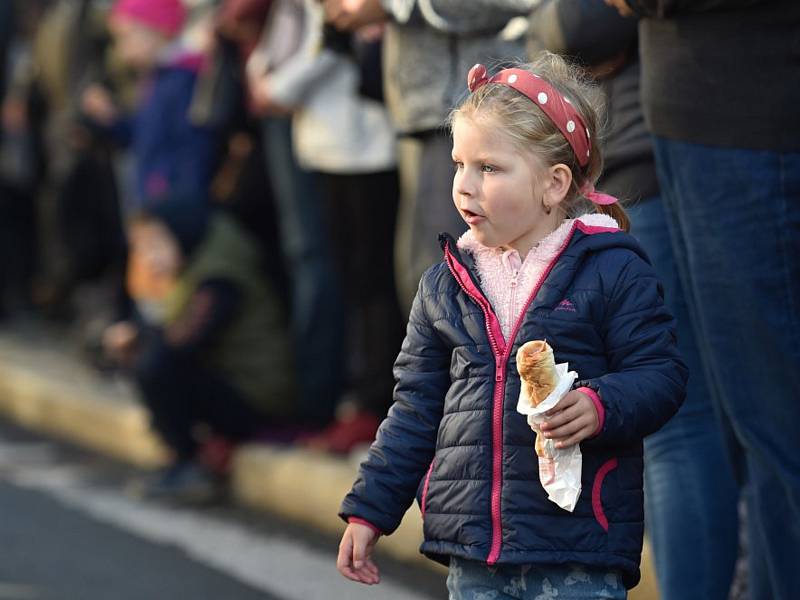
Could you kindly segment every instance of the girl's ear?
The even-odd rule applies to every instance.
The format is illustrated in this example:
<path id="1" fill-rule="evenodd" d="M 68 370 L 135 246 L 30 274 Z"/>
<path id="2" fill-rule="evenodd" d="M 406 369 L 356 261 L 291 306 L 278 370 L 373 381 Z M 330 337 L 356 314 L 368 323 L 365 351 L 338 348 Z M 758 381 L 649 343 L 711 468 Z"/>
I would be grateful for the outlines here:
<path id="1" fill-rule="evenodd" d="M 547 205 L 552 207 L 562 202 L 569 192 L 572 182 L 572 173 L 570 168 L 561 162 L 548 168 L 547 173 L 547 178 L 544 193 L 544 200 Z"/>

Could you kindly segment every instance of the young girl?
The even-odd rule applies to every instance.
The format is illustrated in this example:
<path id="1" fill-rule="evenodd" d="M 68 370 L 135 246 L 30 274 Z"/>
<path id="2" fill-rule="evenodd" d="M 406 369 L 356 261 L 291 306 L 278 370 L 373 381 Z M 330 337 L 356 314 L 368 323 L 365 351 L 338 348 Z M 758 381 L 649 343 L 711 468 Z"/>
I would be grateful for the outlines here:
<path id="1" fill-rule="evenodd" d="M 470 228 L 457 242 L 446 234 L 441 236 L 445 259 L 422 277 L 396 367 L 395 401 L 340 512 L 349 523 L 340 545 L 338 568 L 349 579 L 371 584 L 380 580 L 370 554 L 380 534 L 392 533 L 416 494 L 424 519 L 423 554 L 451 566 L 447 584 L 452 598 L 621 598 L 638 582 L 643 533 L 642 480 L 642 439 L 665 423 L 682 403 L 688 373 L 675 347 L 674 323 L 664 306 L 660 286 L 638 242 L 622 231 L 628 222 L 616 200 L 593 190 L 603 158 L 596 144 L 599 117 L 591 102 L 593 92 L 563 60 L 548 53 L 532 65 L 503 70 L 489 79 L 484 66 L 476 65 L 468 74 L 471 94 L 453 114 L 454 204 Z M 560 447 L 582 444 L 582 492 L 571 514 L 549 500 L 539 480 L 534 433 L 516 409 L 520 386 L 514 357 L 521 343 L 544 339 L 553 347 L 557 364 L 567 362 L 581 379 L 549 414 L 542 431 Z"/>

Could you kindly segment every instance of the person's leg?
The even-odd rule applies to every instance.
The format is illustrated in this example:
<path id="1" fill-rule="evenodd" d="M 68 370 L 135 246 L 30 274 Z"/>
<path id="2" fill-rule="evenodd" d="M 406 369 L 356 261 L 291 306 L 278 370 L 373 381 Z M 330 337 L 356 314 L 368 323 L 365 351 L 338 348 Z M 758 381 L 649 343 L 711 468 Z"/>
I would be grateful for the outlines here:
<path id="1" fill-rule="evenodd" d="M 451 557 L 447 585 L 451 600 L 478 600 L 482 599 L 503 600 L 624 600 L 628 595 L 618 572 L 572 564 L 564 565 L 509 565 L 490 567 L 483 563 Z"/>
<path id="2" fill-rule="evenodd" d="M 739 485 L 744 479 L 744 457 L 741 445 L 734 432 L 729 417 L 722 409 L 720 401 L 722 390 L 719 372 L 712 367 L 711 360 L 713 349 L 702 327 L 701 302 L 698 297 L 698 291 L 693 282 L 692 270 L 690 266 L 689 249 L 686 237 L 688 229 L 686 221 L 690 217 L 681 208 L 682 199 L 678 191 L 681 185 L 677 178 L 671 174 L 665 161 L 656 160 L 662 204 L 670 237 L 674 262 L 686 310 L 692 325 L 692 333 L 702 366 L 701 373 L 708 391 L 720 429 L 724 445 L 736 478 Z"/>
<path id="3" fill-rule="evenodd" d="M 187 371 L 185 364 L 166 348 L 159 336 L 154 336 L 146 345 L 138 358 L 134 367 L 134 375 L 143 401 L 150 413 L 151 425 L 174 454 L 174 463 L 193 461 L 197 451 L 197 443 L 193 436 L 193 429 L 197 419 L 197 405 L 189 392 L 193 384 L 192 373 Z"/>
<path id="4" fill-rule="evenodd" d="M 454 206 L 452 196 L 452 187 L 454 168 L 452 158 L 452 141 L 449 135 L 437 132 L 428 136 L 424 140 L 421 156 L 420 175 L 418 183 L 413 246 L 416 250 L 413 266 L 418 280 L 427 268 L 442 260 L 442 251 L 438 241 L 438 233 L 447 232 L 457 238 L 466 230 L 467 226 Z"/>
<path id="5" fill-rule="evenodd" d="M 388 171 L 359 175 L 352 181 L 346 202 L 350 207 L 348 212 L 353 228 L 350 236 L 348 278 L 348 285 L 355 293 L 348 299 L 353 307 L 353 336 L 360 360 L 354 383 L 363 407 L 379 418 L 383 418 L 392 402 L 393 379 L 392 368 L 402 341 L 403 325 L 396 294 L 392 252 L 392 237 L 395 229 L 398 200 L 397 172 Z"/>
<path id="6" fill-rule="evenodd" d="M 213 372 L 196 360 L 174 352 L 159 339 L 155 339 L 137 361 L 135 375 L 144 401 L 151 413 L 154 427 L 175 452 L 178 461 L 190 461 L 196 459 L 197 443 L 193 436 L 194 427 L 202 423 L 230 442 L 239 442 L 254 436 L 266 422 L 266 418 L 246 401 L 242 395 L 218 373 Z"/>
<path id="7" fill-rule="evenodd" d="M 645 494 L 647 529 L 653 549 L 660 593 L 663 600 L 700 600 L 727 599 L 737 555 L 737 485 L 723 445 L 723 441 L 713 407 L 676 265 L 661 198 L 646 199 L 627 209 L 632 225 L 631 232 L 644 247 L 665 290 L 665 303 L 677 321 L 678 346 L 690 370 L 686 400 L 677 414 L 659 431 L 645 439 Z"/>
<path id="8" fill-rule="evenodd" d="M 794 565 L 800 546 L 800 455 L 797 451 L 796 423 L 800 422 L 800 405 L 795 398 L 800 381 L 800 243 L 800 154 L 717 148 L 656 138 L 655 147 L 660 179 L 672 187 L 666 198 L 676 225 L 685 240 L 689 278 L 697 304 L 699 334 L 703 339 L 707 362 L 720 392 L 718 400 L 723 413 L 730 421 L 739 445 L 747 455 L 744 472 L 753 491 L 747 513 L 760 535 L 750 536 L 749 555 L 765 559 L 771 599 L 790 598 L 800 586 L 800 571 Z M 763 575 L 754 561 L 750 577 L 756 580 Z M 752 588 L 767 589 L 759 580 Z"/>
<path id="9" fill-rule="evenodd" d="M 399 304 L 407 317 L 420 280 L 414 280 L 414 272 L 412 268 L 412 240 L 414 225 L 414 218 L 419 175 L 420 157 L 422 145 L 418 139 L 413 137 L 403 137 L 398 140 L 398 170 L 400 185 L 400 194 L 396 230 L 394 237 L 394 261 Z"/>
<path id="10" fill-rule="evenodd" d="M 449 593 L 449 600 L 474 600 L 478 599 L 505 600 L 518 600 L 521 596 L 502 592 L 503 587 L 510 587 L 513 577 L 507 574 L 503 568 L 488 567 L 485 563 L 458 558 L 451 557 L 446 585 Z"/>
<path id="11" fill-rule="evenodd" d="M 353 276 L 355 264 L 365 258 L 356 255 L 354 249 L 358 240 L 363 238 L 365 232 L 357 228 L 353 220 L 354 214 L 352 196 L 356 176 L 344 174 L 316 173 L 320 186 L 320 197 L 329 245 L 329 254 L 341 292 L 343 307 L 343 354 L 342 367 L 343 371 L 342 384 L 343 397 L 347 397 L 352 391 L 362 359 L 363 348 L 357 347 L 353 330 L 356 324 L 362 296 L 369 291 L 359 288 Z"/>
<path id="12" fill-rule="evenodd" d="M 401 268 L 400 274 L 402 301 L 410 306 L 421 275 L 432 265 L 442 260 L 442 253 L 438 240 L 438 233 L 447 232 L 458 238 L 467 228 L 453 204 L 452 197 L 453 164 L 451 156 L 452 144 L 450 136 L 443 132 L 429 133 L 421 141 L 421 147 L 407 159 L 401 158 L 401 168 L 417 172 L 413 200 L 406 199 L 405 192 L 398 234 L 398 250 Z"/>
<path id="13" fill-rule="evenodd" d="M 320 175 L 323 185 L 331 252 L 343 290 L 346 309 L 346 391 L 337 413 L 337 422 L 309 442 L 314 447 L 347 453 L 354 445 L 371 442 L 379 424 L 391 403 L 393 383 L 392 366 L 402 339 L 402 322 L 395 292 L 392 248 L 397 202 L 397 179 L 395 171 L 345 175 L 339 174 Z"/>
<path id="14" fill-rule="evenodd" d="M 519 579 L 514 578 L 504 590 L 523 600 L 622 600 L 627 599 L 627 592 L 619 573 L 612 570 L 575 564 L 537 566 L 536 565 L 508 568 L 515 576 L 519 572 Z"/>
<path id="15" fill-rule="evenodd" d="M 312 421 L 323 424 L 332 420 L 335 404 L 339 396 L 342 350 L 342 312 L 338 287 L 328 255 L 329 251 L 322 219 L 320 197 L 313 176 L 299 168 L 293 155 L 291 137 L 291 121 L 286 117 L 265 118 L 264 125 L 265 154 L 278 217 L 282 248 L 292 283 L 291 318 L 302 413 Z"/>

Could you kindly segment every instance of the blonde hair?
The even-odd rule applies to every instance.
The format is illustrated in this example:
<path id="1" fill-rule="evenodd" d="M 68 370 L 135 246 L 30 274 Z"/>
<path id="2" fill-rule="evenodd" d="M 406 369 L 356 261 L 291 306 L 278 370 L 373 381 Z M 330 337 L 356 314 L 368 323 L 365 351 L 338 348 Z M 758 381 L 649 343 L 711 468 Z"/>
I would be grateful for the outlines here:
<path id="1" fill-rule="evenodd" d="M 589 160 L 585 167 L 581 167 L 572 147 L 553 121 L 526 96 L 507 85 L 499 83 L 487 83 L 469 95 L 449 116 L 448 123 L 451 131 L 457 116 L 492 118 L 501 125 L 503 131 L 522 151 L 533 152 L 549 166 L 562 163 L 572 171 L 572 183 L 567 195 L 558 207 L 568 217 L 575 217 L 588 212 L 597 212 L 609 215 L 616 220 L 622 230 L 629 231 L 630 225 L 628 217 L 619 202 L 609 205 L 597 205 L 586 199 L 580 191 L 586 186 L 594 186 L 602 171 L 604 158 L 598 143 L 603 127 L 601 120 L 605 108 L 601 93 L 585 73 L 577 67 L 569 64 L 560 56 L 544 51 L 532 63 L 509 65 L 536 74 L 565 96 L 578 111 L 589 132 L 591 144 Z"/>

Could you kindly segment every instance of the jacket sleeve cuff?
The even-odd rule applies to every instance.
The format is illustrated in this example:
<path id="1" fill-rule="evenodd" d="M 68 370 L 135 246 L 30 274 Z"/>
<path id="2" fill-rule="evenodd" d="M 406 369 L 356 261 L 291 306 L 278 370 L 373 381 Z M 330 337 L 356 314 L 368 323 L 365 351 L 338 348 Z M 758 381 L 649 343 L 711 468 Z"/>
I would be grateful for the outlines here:
<path id="1" fill-rule="evenodd" d="M 598 425 L 591 437 L 596 437 L 603 429 L 605 418 L 605 408 L 598 393 L 594 390 L 588 387 L 580 387 L 576 390 L 588 396 L 592 401 L 596 410 L 598 418 Z"/>
<path id="2" fill-rule="evenodd" d="M 383 533 L 381 530 L 367 520 L 357 517 L 353 516 L 349 516 L 347 520 L 349 524 L 350 523 L 355 523 L 366 526 L 370 528 L 375 531 L 377 535 L 382 535 Z"/>

